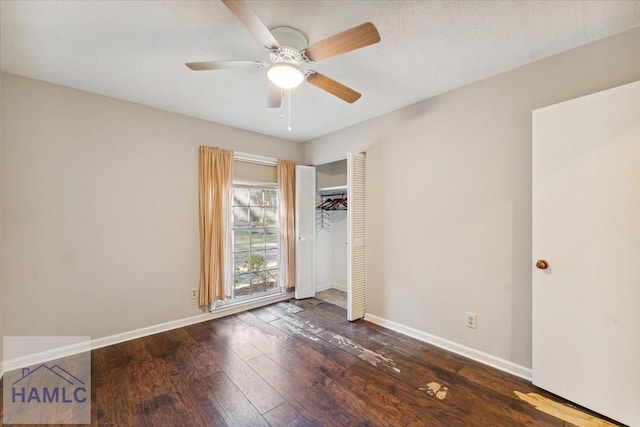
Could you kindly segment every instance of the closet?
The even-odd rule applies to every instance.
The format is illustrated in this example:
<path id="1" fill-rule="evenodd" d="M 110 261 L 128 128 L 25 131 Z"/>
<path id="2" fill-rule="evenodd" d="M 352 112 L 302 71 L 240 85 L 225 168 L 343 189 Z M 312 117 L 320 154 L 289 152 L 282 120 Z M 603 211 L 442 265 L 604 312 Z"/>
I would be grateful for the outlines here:
<path id="1" fill-rule="evenodd" d="M 365 194 L 365 155 L 348 153 L 346 159 L 316 166 L 296 166 L 296 298 L 301 299 L 315 296 L 316 291 L 333 288 L 347 291 L 347 318 L 352 321 L 364 317 L 366 297 L 366 253 Z"/>
<path id="2" fill-rule="evenodd" d="M 347 224 L 348 216 L 347 160 L 339 161 L 322 165 L 316 167 L 316 225 L 315 229 L 316 235 L 316 292 L 331 289 L 336 289 L 347 292 L 348 230 Z"/>

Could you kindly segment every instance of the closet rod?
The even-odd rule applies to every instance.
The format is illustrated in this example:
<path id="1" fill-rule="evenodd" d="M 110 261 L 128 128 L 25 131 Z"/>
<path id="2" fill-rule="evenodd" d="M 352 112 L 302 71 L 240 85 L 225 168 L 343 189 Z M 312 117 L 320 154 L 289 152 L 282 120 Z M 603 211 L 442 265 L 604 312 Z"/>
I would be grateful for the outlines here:
<path id="1" fill-rule="evenodd" d="M 321 197 L 330 197 L 341 196 L 345 196 L 346 198 L 347 192 L 340 192 L 342 193 L 328 194 L 321 194 Z"/>

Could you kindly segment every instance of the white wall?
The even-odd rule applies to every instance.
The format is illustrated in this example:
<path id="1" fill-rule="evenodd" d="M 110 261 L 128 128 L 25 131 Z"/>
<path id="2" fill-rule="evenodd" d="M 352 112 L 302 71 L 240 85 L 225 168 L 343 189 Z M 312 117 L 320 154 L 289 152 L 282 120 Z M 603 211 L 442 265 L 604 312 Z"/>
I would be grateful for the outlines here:
<path id="1" fill-rule="evenodd" d="M 7 335 L 87 335 L 96 338 L 199 314 L 203 311 L 189 296 L 189 289 L 199 285 L 198 185 L 198 146 L 203 145 L 218 146 L 243 152 L 300 161 L 303 149 L 297 144 L 68 88 L 5 74 L 3 78 L 4 154 L 2 161 L 3 227 L 1 264 L 5 299 L 1 310 L 4 317 L 3 332 Z"/>
<path id="2" fill-rule="evenodd" d="M 348 256 L 346 243 L 347 243 L 347 211 L 331 211 L 324 214 L 328 216 L 328 227 L 324 229 L 320 229 L 318 223 L 316 233 L 316 262 L 315 266 L 316 276 L 316 291 L 334 288 L 346 291 L 347 283 L 347 266 Z"/>
<path id="3" fill-rule="evenodd" d="M 333 240 L 332 235 L 332 228 L 330 222 L 328 228 L 320 229 L 316 229 L 315 279 L 316 281 L 316 291 L 328 289 L 333 287 L 333 267 L 332 244 Z"/>
<path id="4" fill-rule="evenodd" d="M 3 268 L 2 252 L 3 252 L 2 242 L 4 241 L 3 230 L 4 202 L 4 198 L 2 181 L 4 166 L 3 158 L 5 133 L 4 132 L 4 119 L 3 108 L 0 108 L 0 379 L 3 373 L 4 351 L 3 347 L 4 327 L 3 317 L 5 312 L 4 305 L 4 281 L 2 272 Z M 4 84 L 4 75 L 0 72 L 0 107 L 3 103 L 4 95 L 3 82 Z"/>
<path id="5" fill-rule="evenodd" d="M 346 151 L 367 151 L 367 229 L 368 267 L 367 312 L 528 367 L 531 363 L 531 110 L 640 79 L 640 32 L 639 28 L 488 79 L 306 143 L 305 156 L 306 164 L 321 164 L 343 156 Z M 464 328 L 465 310 L 478 313 L 478 330 Z"/>
<path id="6" fill-rule="evenodd" d="M 347 159 L 341 160 L 316 166 L 316 187 L 320 189 L 332 187 L 343 186 L 347 185 Z"/>

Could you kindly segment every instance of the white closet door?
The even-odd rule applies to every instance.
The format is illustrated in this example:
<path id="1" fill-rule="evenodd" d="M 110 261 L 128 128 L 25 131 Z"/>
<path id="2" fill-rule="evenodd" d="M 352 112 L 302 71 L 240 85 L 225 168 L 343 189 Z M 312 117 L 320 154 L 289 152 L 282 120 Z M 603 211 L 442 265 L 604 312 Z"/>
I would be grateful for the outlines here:
<path id="1" fill-rule="evenodd" d="M 348 236 L 349 248 L 348 252 L 347 303 L 347 312 L 348 320 L 353 321 L 364 317 L 366 305 L 366 250 L 365 205 L 365 155 L 348 153 Z"/>
<path id="2" fill-rule="evenodd" d="M 533 271 L 533 383 L 552 392 L 628 425 L 640 426 L 640 123 L 640 82 L 637 82 L 533 111 L 533 256 L 539 261 Z"/>
<path id="3" fill-rule="evenodd" d="M 296 275 L 295 298 L 299 299 L 315 297 L 315 205 L 316 181 L 316 171 L 314 167 L 296 165 L 296 211 L 295 215 L 296 229 Z"/>

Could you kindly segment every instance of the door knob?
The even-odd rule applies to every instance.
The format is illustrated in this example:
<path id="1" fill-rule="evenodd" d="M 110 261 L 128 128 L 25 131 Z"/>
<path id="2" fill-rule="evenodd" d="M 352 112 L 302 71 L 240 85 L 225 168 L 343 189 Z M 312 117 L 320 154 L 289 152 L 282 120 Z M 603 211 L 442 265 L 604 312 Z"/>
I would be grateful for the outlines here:
<path id="1" fill-rule="evenodd" d="M 549 266 L 548 262 L 545 260 L 538 260 L 536 263 L 536 267 L 543 270 L 547 269 Z"/>

